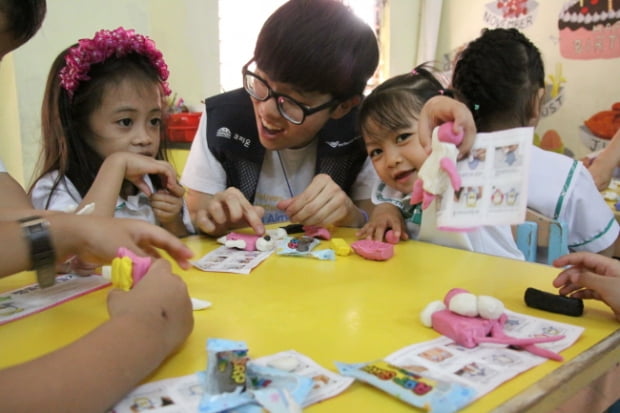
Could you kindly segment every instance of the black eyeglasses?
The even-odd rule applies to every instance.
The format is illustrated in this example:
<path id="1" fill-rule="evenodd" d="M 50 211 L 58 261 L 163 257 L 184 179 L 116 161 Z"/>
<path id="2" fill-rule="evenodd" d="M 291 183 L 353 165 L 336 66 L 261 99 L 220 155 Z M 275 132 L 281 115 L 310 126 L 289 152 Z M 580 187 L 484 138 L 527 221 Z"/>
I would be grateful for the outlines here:
<path id="1" fill-rule="evenodd" d="M 315 107 L 310 107 L 300 103 L 286 95 L 275 92 L 267 83 L 264 79 L 247 69 L 248 64 L 243 67 L 243 80 L 244 88 L 251 97 L 260 101 L 266 101 L 272 97 L 276 99 L 277 107 L 280 114 L 282 116 L 290 122 L 296 125 L 302 124 L 307 116 L 311 115 L 318 112 L 331 107 L 340 102 L 335 98 L 325 103 Z"/>

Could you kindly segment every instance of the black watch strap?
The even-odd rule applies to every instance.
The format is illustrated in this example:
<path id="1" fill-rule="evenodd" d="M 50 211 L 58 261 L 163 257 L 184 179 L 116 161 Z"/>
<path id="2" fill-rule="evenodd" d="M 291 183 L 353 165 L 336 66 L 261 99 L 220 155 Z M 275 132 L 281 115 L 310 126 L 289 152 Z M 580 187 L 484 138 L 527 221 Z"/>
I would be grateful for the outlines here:
<path id="1" fill-rule="evenodd" d="M 49 222 L 45 219 L 39 216 L 31 216 L 17 220 L 21 223 L 21 225 L 24 235 L 29 242 L 31 259 L 31 270 L 37 271 L 37 280 L 41 288 L 49 287 L 55 283 L 56 274 L 55 261 L 55 252 L 53 247 L 49 230 Z"/>

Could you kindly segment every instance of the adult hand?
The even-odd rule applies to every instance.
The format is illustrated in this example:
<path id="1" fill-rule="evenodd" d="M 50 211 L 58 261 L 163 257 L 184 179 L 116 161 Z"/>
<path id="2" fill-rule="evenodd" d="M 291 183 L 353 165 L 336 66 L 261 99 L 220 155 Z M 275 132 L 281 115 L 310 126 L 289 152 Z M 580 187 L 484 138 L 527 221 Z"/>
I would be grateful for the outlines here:
<path id="1" fill-rule="evenodd" d="M 459 154 L 461 158 L 468 153 L 474 143 L 476 132 L 475 122 L 469 109 L 462 103 L 446 96 L 435 96 L 428 100 L 422 108 L 418 121 L 418 132 L 421 143 L 427 153 L 431 153 L 431 141 L 433 128 L 451 120 L 454 124 L 454 130 L 455 134 L 462 132 L 464 133 L 463 141 L 459 146 Z"/>
<path id="2" fill-rule="evenodd" d="M 208 197 L 206 201 L 200 202 L 203 205 L 196 208 L 193 219 L 197 226 L 205 233 L 212 236 L 221 236 L 232 228 L 250 226 L 256 234 L 261 235 L 265 233 L 265 229 L 262 220 L 264 213 L 263 207 L 253 206 L 237 188 L 230 187 L 225 190 L 214 195 L 201 194 L 202 197 Z"/>
<path id="3" fill-rule="evenodd" d="M 300 194 L 292 198 L 278 202 L 277 207 L 286 213 L 292 223 L 301 223 L 307 225 L 319 225 L 323 226 L 331 224 L 342 226 L 346 226 L 357 227 L 363 224 L 364 218 L 362 214 L 354 203 L 338 184 L 336 184 L 328 174 L 320 174 L 315 176 L 308 187 Z"/>
<path id="4" fill-rule="evenodd" d="M 162 228 L 140 220 L 95 216 L 66 214 L 48 215 L 52 237 L 57 253 L 57 261 L 62 262 L 67 258 L 75 255 L 84 262 L 96 264 L 108 263 L 115 257 L 119 247 L 125 247 L 142 256 L 148 255 L 159 257 L 156 247 L 165 250 L 182 268 L 187 269 L 192 265 L 188 261 L 194 254 L 178 238 Z"/>
<path id="5" fill-rule="evenodd" d="M 387 202 L 375 206 L 372 212 L 369 220 L 355 235 L 361 239 L 368 239 L 376 241 L 385 241 L 385 235 L 387 231 L 391 229 L 394 235 L 397 240 L 407 240 L 408 238 L 403 217 L 397 206 Z"/>
<path id="6" fill-rule="evenodd" d="M 183 342 L 193 329 L 193 319 L 191 301 L 188 294 L 187 286 L 181 278 L 171 272 L 170 264 L 164 260 L 154 260 L 146 274 L 130 291 L 126 292 L 116 289 L 111 291 L 108 297 L 108 310 L 111 318 L 126 316 L 134 317 L 144 323 L 152 326 L 153 330 L 163 342 L 167 352 L 171 351 Z"/>
<path id="7" fill-rule="evenodd" d="M 598 299 L 610 306 L 616 317 L 620 322 L 620 262 L 612 258 L 589 252 L 578 252 L 566 255 L 555 260 L 553 265 L 557 267 L 571 266 L 562 271 L 553 281 L 553 285 L 558 288 L 560 294 L 585 299 Z"/>

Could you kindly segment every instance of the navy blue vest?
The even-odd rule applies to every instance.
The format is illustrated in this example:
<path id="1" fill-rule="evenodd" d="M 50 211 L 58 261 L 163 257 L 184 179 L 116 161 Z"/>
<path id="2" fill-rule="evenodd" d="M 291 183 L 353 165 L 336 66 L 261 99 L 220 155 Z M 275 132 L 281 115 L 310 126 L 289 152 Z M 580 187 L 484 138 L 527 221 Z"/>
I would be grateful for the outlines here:
<path id="1" fill-rule="evenodd" d="M 207 131 L 207 144 L 212 153 L 224 168 L 227 178 L 226 187 L 237 187 L 250 202 L 254 201 L 255 193 L 266 149 L 260 143 L 251 99 L 245 90 L 239 89 L 214 96 L 206 99 Z M 356 108 L 342 118 L 329 120 L 316 136 L 318 140 L 315 172 L 328 174 L 348 194 L 367 157 L 364 143 L 356 128 Z"/>

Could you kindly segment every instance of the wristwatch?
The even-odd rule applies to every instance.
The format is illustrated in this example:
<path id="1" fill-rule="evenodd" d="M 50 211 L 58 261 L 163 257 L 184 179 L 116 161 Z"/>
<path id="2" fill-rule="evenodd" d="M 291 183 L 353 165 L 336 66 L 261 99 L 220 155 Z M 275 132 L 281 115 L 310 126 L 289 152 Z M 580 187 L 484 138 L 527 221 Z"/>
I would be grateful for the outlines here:
<path id="1" fill-rule="evenodd" d="M 39 216 L 29 216 L 31 217 L 22 218 L 17 221 L 21 223 L 22 230 L 25 237 L 28 241 L 30 247 L 31 265 L 30 270 L 36 271 L 38 284 L 42 289 L 51 286 L 55 283 L 56 274 L 55 261 L 55 252 L 53 247 L 49 230 L 49 222 L 45 219 Z"/>

